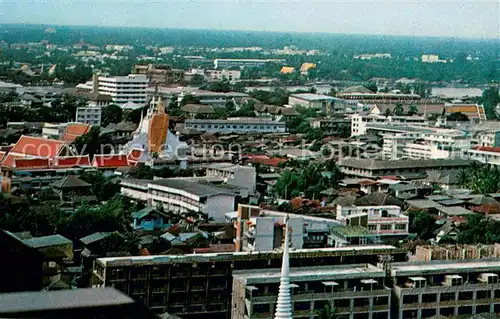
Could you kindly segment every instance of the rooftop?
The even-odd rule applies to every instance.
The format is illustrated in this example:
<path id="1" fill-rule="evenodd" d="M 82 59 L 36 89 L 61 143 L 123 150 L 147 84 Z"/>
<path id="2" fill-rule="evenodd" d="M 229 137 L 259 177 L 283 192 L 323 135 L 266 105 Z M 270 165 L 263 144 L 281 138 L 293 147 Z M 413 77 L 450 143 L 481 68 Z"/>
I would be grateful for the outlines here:
<path id="1" fill-rule="evenodd" d="M 160 179 L 149 183 L 152 184 L 185 191 L 199 197 L 204 197 L 217 195 L 224 194 L 231 195 L 235 195 L 226 189 L 219 188 L 214 186 L 205 185 L 194 182 L 191 182 L 178 179 Z"/>
<path id="2" fill-rule="evenodd" d="M 446 273 L 451 274 L 475 272 L 481 272 L 500 271 L 500 262 L 499 258 L 494 260 L 464 260 L 442 261 L 421 262 L 399 263 L 393 263 L 391 266 L 391 271 L 393 276 L 406 276 L 438 274 Z"/>
<path id="3" fill-rule="evenodd" d="M 281 258 L 281 252 L 277 251 L 254 251 L 250 252 L 215 253 L 176 255 L 137 256 L 133 257 L 114 257 L 98 258 L 96 261 L 107 267 L 120 266 L 127 266 L 163 263 L 169 264 L 174 263 L 211 262 L 220 261 L 243 260 L 267 258 Z M 324 256 L 336 255 L 340 256 L 345 255 L 365 255 L 371 253 L 375 254 L 392 253 L 398 251 L 396 247 L 389 245 L 365 245 L 361 246 L 355 246 L 332 248 L 302 249 L 297 249 L 290 252 L 290 258 L 307 258 L 307 256 L 313 256 L 326 255 Z"/>
<path id="4" fill-rule="evenodd" d="M 396 160 L 385 160 L 363 159 L 348 157 L 340 158 L 339 164 L 340 166 L 373 170 L 390 170 L 406 168 L 431 168 L 438 169 L 442 167 L 462 167 L 471 165 L 473 161 L 458 159 L 424 159 L 418 160 L 414 159 Z"/>
<path id="5" fill-rule="evenodd" d="M 35 237 L 28 239 L 23 240 L 24 243 L 29 246 L 33 248 L 39 248 L 51 246 L 63 245 L 68 244 L 72 244 L 72 241 L 66 238 L 61 235 L 49 235 L 51 236 Z"/>
<path id="6" fill-rule="evenodd" d="M 21 292 L 0 294 L 0 317 L 6 317 L 20 313 L 31 312 L 36 312 L 61 309 L 59 310 L 65 310 L 82 308 L 103 307 L 107 306 L 133 304 L 133 299 L 112 288 L 94 288 L 90 289 L 80 289 L 56 291 Z"/>
<path id="7" fill-rule="evenodd" d="M 290 269 L 290 282 L 307 282 L 321 280 L 347 279 L 364 278 L 368 277 L 372 278 L 376 277 L 381 278 L 385 276 L 385 274 L 383 270 L 369 264 L 356 264 L 352 265 L 324 266 L 293 268 Z M 280 269 L 257 269 L 253 270 L 238 270 L 233 272 L 234 279 L 245 279 L 247 284 L 253 284 L 275 282 L 279 282 L 280 280 L 281 273 Z"/>
<path id="8" fill-rule="evenodd" d="M 374 234 L 367 229 L 367 228 L 360 226 L 346 226 L 344 227 L 336 227 L 335 226 L 334 231 L 344 236 L 345 237 L 351 237 L 370 236 Z"/>
<path id="9" fill-rule="evenodd" d="M 336 100 L 332 97 L 328 96 L 319 94 L 307 93 L 301 93 L 297 94 L 291 94 L 290 97 L 298 98 L 301 99 L 309 101 L 320 101 L 327 100 L 331 101 Z"/>

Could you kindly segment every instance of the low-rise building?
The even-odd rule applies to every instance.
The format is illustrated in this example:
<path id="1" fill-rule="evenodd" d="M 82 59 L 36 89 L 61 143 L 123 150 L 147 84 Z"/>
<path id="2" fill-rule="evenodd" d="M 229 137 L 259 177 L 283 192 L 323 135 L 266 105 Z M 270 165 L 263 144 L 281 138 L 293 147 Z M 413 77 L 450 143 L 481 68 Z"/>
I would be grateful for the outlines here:
<path id="1" fill-rule="evenodd" d="M 336 99 L 332 97 L 325 95 L 309 93 L 300 93 L 298 94 L 291 94 L 288 99 L 288 104 L 294 106 L 300 106 L 317 110 L 327 114 L 332 110 Z"/>
<path id="2" fill-rule="evenodd" d="M 98 106 L 85 106 L 83 107 L 77 107 L 76 114 L 76 122 L 81 123 L 83 123 L 91 125 L 101 125 L 102 117 L 102 107 Z"/>
<path id="3" fill-rule="evenodd" d="M 310 128 L 320 129 L 324 135 L 344 137 L 345 136 L 349 136 L 351 123 L 350 119 L 338 118 L 322 118 L 318 119 L 314 119 L 309 122 Z"/>
<path id="4" fill-rule="evenodd" d="M 414 116 L 392 116 L 372 115 L 353 114 L 351 117 L 351 135 L 354 136 L 365 135 L 367 132 L 367 128 L 371 125 L 388 125 L 388 126 L 401 124 L 410 125 L 415 125 L 419 126 L 424 125 L 428 125 L 428 121 L 424 117 Z"/>
<path id="5" fill-rule="evenodd" d="M 285 59 L 214 59 L 214 65 L 215 69 L 235 68 L 256 67 L 261 67 L 267 64 L 272 63 L 285 63 Z"/>
<path id="6" fill-rule="evenodd" d="M 256 171 L 255 167 L 249 166 L 237 165 L 229 163 L 214 163 L 206 166 L 206 177 L 220 177 L 224 179 L 227 184 L 237 186 L 248 189 L 252 191 L 256 189 Z"/>
<path id="7" fill-rule="evenodd" d="M 438 171 L 445 172 L 458 171 L 466 169 L 473 163 L 469 160 L 457 159 L 411 160 L 413 159 L 399 160 L 382 160 L 344 157 L 339 160 L 338 165 L 342 173 L 348 176 L 354 177 L 373 178 L 379 178 L 385 176 L 399 176 L 410 173 L 426 173 L 430 171 Z"/>
<path id="8" fill-rule="evenodd" d="M 148 200 L 152 206 L 162 205 L 165 210 L 174 212 L 179 214 L 183 213 L 192 212 L 202 213 L 216 222 L 223 222 L 225 219 L 225 213 L 234 211 L 235 205 L 235 194 L 229 190 L 223 188 L 175 179 L 162 179 L 153 181 L 148 184 Z"/>
<path id="9" fill-rule="evenodd" d="M 328 305 L 335 309 L 335 316 L 350 318 L 390 318 L 391 302 L 391 289 L 384 286 L 384 280 L 385 274 L 383 270 L 369 264 L 348 265 L 323 267 L 290 268 L 291 299 L 293 318 L 310 318 L 316 316 L 317 311 L 321 311 Z M 268 269 L 266 270 L 249 270 L 233 271 L 233 277 L 232 302 L 231 317 L 235 319 L 251 319 L 255 318 L 270 319 L 274 318 L 280 280 L 280 269 Z"/>
<path id="10" fill-rule="evenodd" d="M 286 130 L 286 122 L 278 122 L 266 119 L 256 118 L 231 118 L 226 120 L 206 119 L 187 119 L 184 124 L 184 129 L 186 129 L 203 132 L 224 133 L 237 133 L 241 134 L 252 133 L 284 133 Z"/>
<path id="11" fill-rule="evenodd" d="M 489 147 L 483 146 L 485 147 L 477 147 L 472 149 L 468 149 L 464 151 L 465 154 L 468 159 L 477 161 L 485 164 L 494 165 L 500 165 L 500 147 Z"/>
<path id="12" fill-rule="evenodd" d="M 478 121 L 486 120 L 486 114 L 483 105 L 473 104 L 461 104 L 449 103 L 445 103 L 445 115 L 448 116 L 455 113 L 461 113 L 467 116 L 471 120 L 480 120 Z"/>
<path id="13" fill-rule="evenodd" d="M 498 279 L 500 272 L 500 259 L 489 260 L 438 261 L 425 262 L 395 263 L 390 265 L 390 275 L 394 284 L 393 289 L 393 294 L 395 298 L 394 308 L 395 318 L 429 318 L 437 316 L 450 317 L 456 317 L 463 316 L 468 318 L 478 314 L 500 314 L 500 285 Z"/>
<path id="14" fill-rule="evenodd" d="M 226 222 L 233 222 L 236 229 L 236 236 L 235 241 L 236 247 L 236 251 L 261 251 L 272 250 L 281 247 L 283 241 L 285 220 L 288 216 L 289 220 L 288 223 L 293 230 L 290 239 L 292 247 L 297 249 L 327 247 L 327 237 L 332 227 L 337 227 L 342 226 L 342 222 L 333 219 L 304 215 L 293 214 L 263 209 L 257 206 L 239 204 L 237 211 L 226 214 Z"/>

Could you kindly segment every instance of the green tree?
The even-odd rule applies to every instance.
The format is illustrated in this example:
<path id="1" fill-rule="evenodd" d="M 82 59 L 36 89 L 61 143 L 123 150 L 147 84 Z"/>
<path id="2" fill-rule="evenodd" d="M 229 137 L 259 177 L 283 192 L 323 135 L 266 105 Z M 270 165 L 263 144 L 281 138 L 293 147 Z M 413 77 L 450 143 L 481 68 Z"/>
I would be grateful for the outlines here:
<path id="1" fill-rule="evenodd" d="M 83 135 L 76 138 L 72 145 L 76 150 L 78 154 L 88 154 L 92 159 L 95 154 L 107 154 L 111 153 L 112 149 L 112 142 L 109 136 L 100 133 L 99 127 L 92 127 L 89 132 Z"/>
<path id="2" fill-rule="evenodd" d="M 393 114 L 397 116 L 400 116 L 404 114 L 404 112 L 403 105 L 400 103 L 396 103 L 395 108 L 393 110 Z"/>
<path id="3" fill-rule="evenodd" d="M 378 87 L 377 87 L 376 83 L 372 82 L 369 82 L 364 85 L 364 86 L 372 92 L 375 93 L 378 91 Z"/>
<path id="4" fill-rule="evenodd" d="M 464 114 L 460 112 L 455 112 L 453 113 L 452 113 L 447 116 L 447 120 L 450 121 L 469 121 L 469 118 Z"/>
<path id="5" fill-rule="evenodd" d="M 412 105 L 409 106 L 408 110 L 407 115 L 412 116 L 418 114 L 418 110 L 417 106 L 412 104 Z"/>
<path id="6" fill-rule="evenodd" d="M 500 103 L 500 98 L 499 91 L 498 87 L 491 87 L 483 91 L 483 93 L 481 99 L 481 101 L 483 104 L 487 118 L 487 119 L 492 120 L 496 119 L 498 118 L 498 114 L 496 112 L 496 108 Z"/>
<path id="7" fill-rule="evenodd" d="M 102 126 L 104 127 L 110 124 L 111 123 L 118 123 L 122 121 L 122 118 L 123 112 L 122 108 L 115 104 L 110 104 L 112 105 L 107 106 L 102 109 Z"/>
<path id="8" fill-rule="evenodd" d="M 416 233 L 419 238 L 424 239 L 429 239 L 433 237 L 433 232 L 436 226 L 435 222 L 436 222 L 435 218 L 426 211 L 410 211 L 409 216 L 410 229 L 410 233 Z"/>

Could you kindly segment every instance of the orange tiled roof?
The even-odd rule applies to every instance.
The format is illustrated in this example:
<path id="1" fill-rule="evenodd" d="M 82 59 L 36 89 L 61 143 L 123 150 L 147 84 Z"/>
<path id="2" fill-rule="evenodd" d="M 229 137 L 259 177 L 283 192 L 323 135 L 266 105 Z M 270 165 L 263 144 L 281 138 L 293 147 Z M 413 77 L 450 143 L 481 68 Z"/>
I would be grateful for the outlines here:
<path id="1" fill-rule="evenodd" d="M 2 161 L 7 152 L 1 151 L 0 152 L 0 163 Z"/>
<path id="2" fill-rule="evenodd" d="M 12 165 L 16 168 L 24 169 L 43 168 L 48 168 L 50 164 L 49 162 L 49 158 L 17 158 L 15 159 L 14 160 L 14 165 Z"/>
<path id="3" fill-rule="evenodd" d="M 63 136 L 63 140 L 68 144 L 73 142 L 76 138 L 85 134 L 89 131 L 91 127 L 89 124 L 75 123 L 70 123 L 66 128 Z"/>
<path id="4" fill-rule="evenodd" d="M 169 123 L 169 118 L 167 114 L 154 114 L 150 122 L 148 133 L 148 145 L 150 153 L 158 153 L 162 151 L 166 142 L 167 138 Z"/>
<path id="5" fill-rule="evenodd" d="M 281 74 L 287 74 L 292 73 L 296 70 L 295 69 L 294 67 L 283 66 L 281 70 L 280 71 Z"/>
<path id="6" fill-rule="evenodd" d="M 42 138 L 22 135 L 14 146 L 10 152 L 13 153 L 21 154 L 38 157 L 47 157 L 51 158 L 57 156 L 61 150 L 66 144 L 64 141 Z"/>
<path id="7" fill-rule="evenodd" d="M 500 153 L 500 147 L 489 147 L 483 146 L 479 146 L 475 148 L 476 150 L 480 151 Z"/>
<path id="8" fill-rule="evenodd" d="M 0 166 L 7 167 L 12 167 L 14 166 L 14 162 L 16 158 L 22 158 L 22 156 L 15 155 L 11 154 L 7 154 L 3 159 L 0 165 Z"/>
<path id="9" fill-rule="evenodd" d="M 120 154 L 106 154 L 104 155 L 94 155 L 92 166 L 99 168 L 115 168 L 129 166 L 128 159 L 126 155 Z"/>
<path id="10" fill-rule="evenodd" d="M 90 166 L 90 160 L 88 155 L 84 155 L 82 156 L 72 156 L 58 157 L 54 158 L 53 166 L 60 167 L 64 167 L 85 166 Z"/>

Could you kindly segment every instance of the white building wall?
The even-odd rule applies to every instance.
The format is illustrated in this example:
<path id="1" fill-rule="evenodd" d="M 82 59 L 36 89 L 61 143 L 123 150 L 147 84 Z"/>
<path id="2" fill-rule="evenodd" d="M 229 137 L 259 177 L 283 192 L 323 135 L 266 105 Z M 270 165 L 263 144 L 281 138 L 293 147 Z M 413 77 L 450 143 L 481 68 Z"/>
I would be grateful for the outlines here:
<path id="1" fill-rule="evenodd" d="M 235 201 L 235 196 L 227 194 L 221 194 L 208 197 L 206 203 L 202 209 L 203 212 L 208 215 L 209 218 L 213 218 L 214 222 L 224 222 L 226 213 L 234 211 Z"/>

